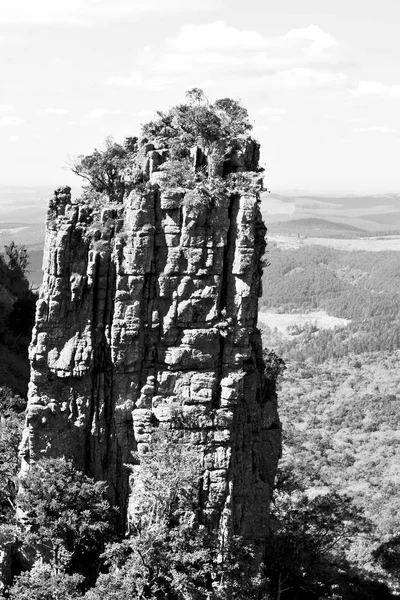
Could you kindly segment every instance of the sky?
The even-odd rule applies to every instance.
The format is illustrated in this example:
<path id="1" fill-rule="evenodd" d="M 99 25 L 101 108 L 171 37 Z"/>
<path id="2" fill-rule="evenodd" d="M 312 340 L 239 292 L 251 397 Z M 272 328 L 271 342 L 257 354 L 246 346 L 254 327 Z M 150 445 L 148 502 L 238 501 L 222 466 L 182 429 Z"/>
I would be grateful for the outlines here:
<path id="1" fill-rule="evenodd" d="M 398 33 L 400 6 L 397 0 L 245 0 L 67 0 L 0 0 L 0 186 L 79 185 L 78 179 L 65 167 L 70 159 L 101 147 L 108 134 L 118 141 L 140 132 L 140 125 L 153 118 L 155 110 L 164 110 L 185 100 L 185 91 L 194 87 L 202 88 L 211 102 L 224 96 L 238 99 L 248 109 L 255 136 L 262 144 L 262 163 L 266 170 L 265 184 L 271 191 L 298 190 L 355 193 L 400 193 L 400 37 Z"/>

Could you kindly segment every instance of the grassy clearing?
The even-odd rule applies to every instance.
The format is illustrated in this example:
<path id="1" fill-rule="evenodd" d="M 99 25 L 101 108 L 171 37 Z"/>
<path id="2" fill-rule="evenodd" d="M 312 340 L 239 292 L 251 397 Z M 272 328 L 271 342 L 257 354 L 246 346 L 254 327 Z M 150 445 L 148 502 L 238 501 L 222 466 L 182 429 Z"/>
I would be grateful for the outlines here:
<path id="1" fill-rule="evenodd" d="M 400 236 L 394 236 L 376 237 L 352 239 L 320 238 L 307 237 L 275 236 L 269 236 L 269 242 L 276 244 L 278 248 L 285 249 L 296 249 L 310 245 L 316 245 L 328 247 L 340 250 L 353 251 L 367 251 L 371 252 L 390 251 L 400 251 Z"/>
<path id="2" fill-rule="evenodd" d="M 293 337 L 288 333 L 287 328 L 294 325 L 303 326 L 307 323 L 315 323 L 318 329 L 333 329 L 336 327 L 346 327 L 351 321 L 347 319 L 330 316 L 326 311 L 322 310 L 315 311 L 298 313 L 279 313 L 271 311 L 260 311 L 258 316 L 259 322 L 267 326 L 272 329 L 277 328 L 278 332 L 286 337 Z"/>

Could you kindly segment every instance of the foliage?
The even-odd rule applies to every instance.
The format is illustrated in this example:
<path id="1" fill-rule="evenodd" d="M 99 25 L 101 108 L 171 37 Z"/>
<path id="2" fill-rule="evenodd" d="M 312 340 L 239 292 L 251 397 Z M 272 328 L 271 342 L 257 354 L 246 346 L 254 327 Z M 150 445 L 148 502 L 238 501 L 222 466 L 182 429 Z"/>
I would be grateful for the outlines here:
<path id="1" fill-rule="evenodd" d="M 141 531 L 139 535 L 133 536 L 125 545 L 126 559 L 119 568 L 115 569 L 116 559 L 110 550 L 108 554 L 115 568 L 108 575 L 100 575 L 94 590 L 86 595 L 89 600 L 108 597 L 118 589 L 119 594 L 116 598 L 189 598 L 205 598 L 207 593 L 207 580 L 210 588 L 209 573 L 211 569 L 211 553 L 204 546 L 204 538 L 201 531 L 195 532 L 188 523 L 171 529 L 164 522 L 153 525 L 150 529 Z M 121 555 L 121 548 L 116 548 L 117 553 Z"/>
<path id="2" fill-rule="evenodd" d="M 272 597 L 278 599 L 288 590 L 307 589 L 313 594 L 318 587 L 329 587 L 330 580 L 336 578 L 335 570 L 341 566 L 350 569 L 344 553 L 356 536 L 370 531 L 371 527 L 349 497 L 330 491 L 314 495 L 301 490 L 301 485 L 298 481 L 295 491 L 290 485 L 288 492 L 282 488 L 276 492 L 272 512 L 272 534 L 268 543 L 265 561 Z"/>
<path id="3" fill-rule="evenodd" d="M 265 365 L 265 373 L 267 377 L 271 382 L 276 383 L 279 377 L 283 374 L 286 369 L 286 365 L 284 360 L 274 351 L 264 347 L 263 352 L 263 358 Z"/>
<path id="4" fill-rule="evenodd" d="M 201 470 L 199 453 L 195 447 L 189 443 L 176 443 L 176 432 L 165 430 L 154 431 L 151 445 L 145 453 L 134 455 L 137 465 L 132 467 L 134 480 L 132 514 L 132 526 L 135 532 L 150 528 L 155 524 L 160 523 L 172 524 L 188 511 L 194 511 L 197 503 L 197 491 Z"/>
<path id="5" fill-rule="evenodd" d="M 400 535 L 395 535 L 388 540 L 380 544 L 373 552 L 373 556 L 376 562 L 395 579 L 398 585 L 400 585 Z"/>
<path id="6" fill-rule="evenodd" d="M 398 368 L 400 352 L 394 353 L 378 353 L 361 355 L 350 363 L 348 359 L 332 360 L 321 365 L 305 364 L 290 362 L 281 383 L 280 392 L 280 415 L 285 437 L 285 450 L 281 464 L 293 466 L 307 487 L 332 487 L 352 496 L 366 514 L 378 526 L 378 536 L 394 535 L 400 526 L 398 492 L 400 449 L 398 441 L 398 424 L 400 417 L 399 394 L 400 376 Z"/>
<path id="7" fill-rule="evenodd" d="M 200 176 L 195 174 L 193 170 L 192 165 L 188 158 L 184 158 L 182 159 L 174 159 L 168 160 L 162 165 L 161 165 L 159 170 L 163 173 L 165 179 L 160 181 L 161 185 L 166 185 L 170 188 L 180 188 L 180 187 L 192 189 L 199 182 Z"/>
<path id="8" fill-rule="evenodd" d="M 89 600 L 99 600 L 106 597 L 115 600 L 127 600 L 133 598 L 156 600 L 163 598 L 174 600 L 223 600 L 256 599 L 262 584 L 249 572 L 253 554 L 240 539 L 233 539 L 222 552 L 215 532 L 210 532 L 206 526 L 199 524 L 196 512 L 198 501 L 198 481 L 201 474 L 198 449 L 188 442 L 176 443 L 177 429 L 173 434 L 165 429 L 153 433 L 153 439 L 147 452 L 135 456 L 140 463 L 140 469 L 134 468 L 134 487 L 132 493 L 134 503 L 130 536 L 122 542 L 109 545 L 103 556 L 109 566 L 109 572 L 100 575 L 94 588 L 88 591 L 85 598 Z"/>
<path id="9" fill-rule="evenodd" d="M 24 277 L 26 273 L 29 264 L 27 248 L 23 245 L 18 245 L 13 241 L 11 241 L 10 244 L 6 245 L 5 248 L 6 255 L 8 259 L 8 267 L 13 277 Z"/>
<path id="10" fill-rule="evenodd" d="M 18 486 L 18 482 L 17 477 L 20 464 L 19 447 L 23 426 L 23 415 L 10 410 L 7 415 L 7 411 L 1 411 L 0 424 L 0 517 L 7 522 L 12 522 L 15 515 L 15 499 Z M 0 388 L 0 396 L 2 390 Z"/>
<path id="11" fill-rule="evenodd" d="M 25 396 L 29 377 L 28 348 L 31 336 L 31 332 L 34 322 L 35 307 L 37 296 L 30 288 L 26 275 L 26 269 L 28 265 L 27 249 L 12 242 L 6 248 L 6 258 L 0 254 L 0 290 L 2 298 L 0 302 L 0 386 L 8 386 L 15 393 Z"/>
<path id="12" fill-rule="evenodd" d="M 400 340 L 399 283 L 397 253 L 349 252 L 322 247 L 305 246 L 295 250 L 270 249 L 271 266 L 267 273 L 268 285 L 264 286 L 263 305 L 281 312 L 304 311 L 322 309 L 332 315 L 353 320 L 346 327 L 329 330 L 318 329 L 311 321 L 304 327 L 294 328 L 284 336 L 270 330 L 264 332 L 265 343 L 284 358 L 287 368 L 280 384 L 280 412 L 285 442 L 278 486 L 289 486 L 289 496 L 304 500 L 305 505 L 283 506 L 281 525 L 285 536 L 271 547 L 282 550 L 271 557 L 282 569 L 272 568 L 273 594 L 282 593 L 284 598 L 332 597 L 339 598 L 383 598 L 391 596 L 383 580 L 392 585 L 395 578 L 395 537 L 399 527 L 398 478 L 398 368 Z M 354 535 L 350 545 L 334 547 L 333 552 L 319 548 L 315 557 L 307 545 L 307 536 L 301 526 L 303 509 L 308 527 L 314 523 L 312 515 L 307 514 L 316 498 L 338 497 L 350 497 L 359 514 L 372 522 L 372 532 Z M 295 543 L 298 531 L 305 547 Z M 393 547 L 381 541 L 394 539 Z M 314 506 L 321 517 L 323 507 Z M 381 350 L 374 353 L 360 354 L 372 350 Z"/>
<path id="13" fill-rule="evenodd" d="M 0 389 L 0 415 L 2 419 L 7 418 L 10 416 L 19 415 L 25 411 L 26 406 L 26 402 L 21 396 L 15 395 L 13 391 L 9 388 L 3 385 Z"/>
<path id="14" fill-rule="evenodd" d="M 317 330 L 312 323 L 303 329 L 294 329 L 290 338 L 283 338 L 273 345 L 274 349 L 286 359 L 302 361 L 310 359 L 319 364 L 328 359 L 378 350 L 392 351 L 400 347 L 400 279 L 398 271 L 398 252 L 349 252 L 317 246 L 306 246 L 295 250 L 281 250 L 271 247 L 269 255 L 271 265 L 265 276 L 266 280 L 260 305 L 264 308 L 288 313 L 296 311 L 324 310 L 333 316 L 352 320 L 347 326 Z"/>
<path id="15" fill-rule="evenodd" d="M 33 565 L 31 570 L 23 573 L 16 578 L 10 590 L 9 595 L 10 600 L 61 600 L 81 598 L 81 585 L 84 578 L 77 574 L 69 575 L 62 570 L 55 572 L 50 565 L 38 562 Z"/>
<path id="16" fill-rule="evenodd" d="M 75 469 L 71 461 L 60 459 L 46 459 L 32 466 L 23 481 L 17 504 L 24 517 L 24 523 L 30 527 L 25 537 L 25 542 L 33 545 L 46 561 L 54 565 L 56 572 L 61 568 L 70 568 L 86 574 L 88 565 L 94 569 L 106 542 L 112 535 L 113 512 L 106 497 L 106 483 L 97 482 Z"/>
<path id="17" fill-rule="evenodd" d="M 73 173 L 87 180 L 95 191 L 99 193 L 107 193 L 111 201 L 116 200 L 121 201 L 129 183 L 131 182 L 131 169 L 134 157 L 136 153 L 136 139 L 133 143 L 131 138 L 128 144 L 122 145 L 117 143 L 109 136 L 105 142 L 105 150 L 101 151 L 97 149 L 90 155 L 80 155 L 74 160 L 70 162 L 69 167 Z"/>
<path id="18" fill-rule="evenodd" d="M 156 169 L 163 174 L 158 180 L 159 185 L 171 188 L 183 187 L 191 189 L 208 184 L 212 191 L 218 191 L 219 181 L 224 175 L 224 165 L 229 164 L 232 153 L 245 147 L 248 132 L 252 127 L 249 121 L 248 114 L 238 101 L 226 97 L 211 104 L 200 88 L 194 88 L 186 93 L 187 102 L 172 108 L 166 112 L 157 111 L 157 119 L 143 125 L 141 139 L 139 145 L 137 138 L 127 138 L 122 145 L 117 143 L 111 138 L 107 138 L 104 151 L 96 149 L 92 154 L 86 156 L 80 155 L 68 164 L 73 173 L 89 181 L 90 188 L 85 190 L 81 199 L 95 205 L 100 205 L 103 200 L 102 195 L 106 194 L 111 201 L 121 201 L 124 195 L 140 184 L 139 189 L 149 180 L 149 157 L 147 153 L 157 149 L 163 152 L 158 155 Z M 195 150 L 195 159 L 190 153 Z"/>
<path id="19" fill-rule="evenodd" d="M 211 105 L 201 89 L 195 88 L 187 93 L 188 103 L 176 106 L 165 113 L 157 112 L 158 119 L 147 124 L 143 128 L 143 135 L 147 138 L 154 140 L 161 145 L 169 149 L 169 160 L 171 161 L 189 158 L 191 146 L 200 146 L 206 154 L 218 156 L 221 163 L 229 152 L 242 147 L 244 137 L 251 128 L 247 112 L 238 101 L 226 98 L 218 100 Z M 208 169 L 209 177 L 216 175 Z"/>
<path id="20" fill-rule="evenodd" d="M 224 137 L 229 137 L 234 139 L 244 134 L 253 128 L 249 122 L 247 110 L 237 101 L 227 98 L 223 98 L 216 101 L 213 106 L 217 113 L 221 121 L 221 126 L 224 133 Z"/>

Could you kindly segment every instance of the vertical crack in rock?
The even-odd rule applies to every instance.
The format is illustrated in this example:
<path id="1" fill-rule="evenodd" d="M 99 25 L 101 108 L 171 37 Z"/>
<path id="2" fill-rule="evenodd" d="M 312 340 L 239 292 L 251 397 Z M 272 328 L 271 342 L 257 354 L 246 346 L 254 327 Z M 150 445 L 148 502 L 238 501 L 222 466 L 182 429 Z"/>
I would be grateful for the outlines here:
<path id="1" fill-rule="evenodd" d="M 93 285 L 93 349 L 92 391 L 87 433 L 86 471 L 90 474 L 104 473 L 102 478 L 107 480 L 112 489 L 115 500 L 120 494 L 114 477 L 110 477 L 109 467 L 113 454 L 118 450 L 113 447 L 114 440 L 114 428 L 113 383 L 114 372 L 111 358 L 110 333 L 113 317 L 115 290 L 115 266 L 111 261 L 110 252 L 103 255 L 97 255 L 95 263 L 95 273 Z M 103 446 L 99 452 L 98 444 Z M 97 461 L 99 465 L 93 468 Z"/>
<path id="2" fill-rule="evenodd" d="M 201 521 L 224 536 L 238 533 L 250 541 L 264 541 L 267 535 L 270 497 L 280 450 L 280 432 L 274 383 L 266 380 L 257 317 L 261 280 L 260 260 L 265 248 L 265 230 L 259 207 L 258 143 L 245 135 L 232 151 L 210 155 L 198 146 L 192 153 L 198 163 L 222 175 L 215 186 L 213 178 L 189 172 L 190 185 L 179 185 L 158 169 L 169 157 L 164 138 L 142 141 L 131 170 L 139 172 L 142 180 L 129 187 L 120 203 L 111 195 L 84 196 L 73 204 L 69 188 L 59 188 L 51 201 L 48 215 L 43 281 L 30 351 L 32 369 L 26 425 L 22 444 L 23 468 L 28 469 L 30 463 L 46 456 L 72 457 L 78 469 L 108 482 L 111 499 L 121 506 L 122 528 L 131 517 L 136 489 L 129 489 L 129 471 L 125 465 L 132 462 L 132 451 L 146 452 L 155 427 L 166 427 L 176 435 L 176 443 L 196 445 L 204 467 L 199 490 L 199 512 Z"/>
<path id="3" fill-rule="evenodd" d="M 214 408 L 217 409 L 221 408 L 221 381 L 223 376 L 223 372 L 225 353 L 225 341 L 230 326 L 235 318 L 232 308 L 232 270 L 236 247 L 237 224 L 236 222 L 239 205 L 237 195 L 231 194 L 229 198 L 228 211 L 228 227 L 223 255 L 223 261 L 220 286 L 220 295 L 219 314 L 220 318 L 219 347 L 217 371 L 217 384 L 214 396 Z"/>

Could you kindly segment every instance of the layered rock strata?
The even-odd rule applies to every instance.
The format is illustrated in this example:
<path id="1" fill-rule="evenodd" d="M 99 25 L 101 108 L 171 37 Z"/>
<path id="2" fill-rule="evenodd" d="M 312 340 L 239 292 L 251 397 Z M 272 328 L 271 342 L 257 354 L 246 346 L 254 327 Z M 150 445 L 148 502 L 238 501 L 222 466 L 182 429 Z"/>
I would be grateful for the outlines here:
<path id="1" fill-rule="evenodd" d="M 280 434 L 274 385 L 264 377 L 260 334 L 257 325 L 258 299 L 261 293 L 261 260 L 265 247 L 265 229 L 259 210 L 259 175 L 244 171 L 258 162 L 258 147 L 253 143 L 239 156 L 230 156 L 229 184 L 216 189 L 200 184 L 193 189 L 169 188 L 160 182 L 157 166 L 163 162 L 163 154 L 152 146 L 141 144 L 141 158 L 146 180 L 126 193 L 121 202 L 113 202 L 103 196 L 100 202 L 71 201 L 70 188 L 56 190 L 48 211 L 43 280 L 30 352 L 31 370 L 26 426 L 22 445 L 23 467 L 46 456 L 72 456 L 78 468 L 90 475 L 108 482 L 111 499 L 126 512 L 135 489 L 128 484 L 133 451 L 145 452 L 155 427 L 165 426 L 176 432 L 176 443 L 191 443 L 197 445 L 204 469 L 199 498 L 201 519 L 215 528 L 227 527 L 231 531 L 253 541 L 266 536 L 270 496 L 280 448 Z M 191 153 L 195 164 L 205 160 L 200 148 Z"/>

